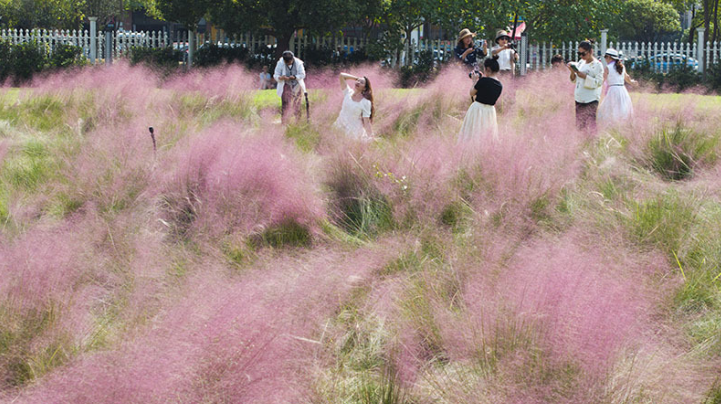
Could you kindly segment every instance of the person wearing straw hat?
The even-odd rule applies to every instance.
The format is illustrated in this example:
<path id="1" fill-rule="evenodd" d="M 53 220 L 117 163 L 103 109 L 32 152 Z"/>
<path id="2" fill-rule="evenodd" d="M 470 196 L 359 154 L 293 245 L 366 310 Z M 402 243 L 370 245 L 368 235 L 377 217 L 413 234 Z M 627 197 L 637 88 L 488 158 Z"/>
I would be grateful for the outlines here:
<path id="1" fill-rule="evenodd" d="M 600 124 L 607 127 L 615 124 L 622 123 L 631 117 L 633 113 L 633 107 L 631 98 L 625 86 L 627 83 L 633 85 L 638 84 L 627 73 L 619 52 L 613 48 L 609 48 L 605 53 L 606 66 L 604 69 L 604 80 L 608 87 L 607 92 L 598 109 L 597 118 Z"/>
<path id="2" fill-rule="evenodd" d="M 518 59 L 518 55 L 514 48 L 510 43 L 511 39 L 507 31 L 503 30 L 498 30 L 495 41 L 497 45 L 492 48 L 491 52 L 492 56 L 497 57 L 500 69 L 500 74 L 505 75 L 515 75 L 515 63 Z"/>
<path id="3" fill-rule="evenodd" d="M 485 40 L 478 45 L 474 43 L 473 38 L 477 35 L 466 28 L 460 31 L 457 42 L 457 46 L 454 48 L 454 52 L 457 59 L 468 66 L 477 66 L 488 53 L 488 49 Z"/>

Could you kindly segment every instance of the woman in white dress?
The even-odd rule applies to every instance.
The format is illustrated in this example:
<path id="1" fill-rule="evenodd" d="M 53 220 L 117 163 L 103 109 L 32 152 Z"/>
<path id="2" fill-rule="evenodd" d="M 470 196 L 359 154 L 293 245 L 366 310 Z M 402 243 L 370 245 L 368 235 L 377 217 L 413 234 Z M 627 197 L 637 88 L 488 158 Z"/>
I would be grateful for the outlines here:
<path id="1" fill-rule="evenodd" d="M 344 97 L 340 113 L 334 124 L 335 127 L 343 130 L 350 138 L 358 140 L 369 140 L 373 138 L 372 121 L 374 110 L 371 84 L 367 77 L 358 77 L 345 73 L 341 73 L 339 77 L 341 89 L 343 90 Z M 348 83 L 349 79 L 354 82 L 352 88 Z"/>
<path id="2" fill-rule="evenodd" d="M 499 71 L 499 64 L 496 58 L 487 58 L 484 62 L 484 73 L 473 73 L 477 80 L 470 92 L 471 97 L 474 99 L 465 116 L 458 138 L 458 143 L 468 143 L 472 142 L 479 143 L 490 138 L 494 140 L 498 140 L 498 132 L 497 117 L 495 105 L 502 92 L 503 88 L 502 84 L 496 77 Z"/>
<path id="3" fill-rule="evenodd" d="M 607 65 L 604 71 L 604 79 L 608 86 L 608 90 L 598 109 L 598 121 L 604 126 L 612 125 L 624 122 L 632 116 L 633 112 L 633 108 L 632 101 L 625 86 L 626 83 L 635 85 L 636 81 L 631 79 L 625 68 L 618 52 L 614 48 L 609 48 L 605 54 L 605 58 Z"/>

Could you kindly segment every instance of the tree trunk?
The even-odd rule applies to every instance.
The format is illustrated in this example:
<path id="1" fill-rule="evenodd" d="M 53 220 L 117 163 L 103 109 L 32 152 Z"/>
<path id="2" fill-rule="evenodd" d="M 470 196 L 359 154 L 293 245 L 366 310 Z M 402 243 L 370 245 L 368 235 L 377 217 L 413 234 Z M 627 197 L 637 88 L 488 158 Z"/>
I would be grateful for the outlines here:
<path id="1" fill-rule="evenodd" d="M 714 23 L 714 28 L 713 32 L 712 41 L 717 41 L 718 28 L 718 24 L 719 22 L 718 18 L 719 0 L 715 0 L 714 3 L 714 19 L 713 17 Z"/>
<path id="2" fill-rule="evenodd" d="M 290 40 L 294 32 L 293 30 L 289 32 L 279 33 L 278 32 L 276 37 L 277 41 L 277 46 L 275 52 L 275 56 L 277 61 L 281 57 L 283 52 L 290 49 Z"/>
<path id="3" fill-rule="evenodd" d="M 703 0 L 704 10 L 704 27 L 705 29 L 703 41 L 705 44 L 710 33 L 711 8 L 711 4 L 712 0 Z M 716 2 L 719 0 L 714 0 L 712 1 Z"/>

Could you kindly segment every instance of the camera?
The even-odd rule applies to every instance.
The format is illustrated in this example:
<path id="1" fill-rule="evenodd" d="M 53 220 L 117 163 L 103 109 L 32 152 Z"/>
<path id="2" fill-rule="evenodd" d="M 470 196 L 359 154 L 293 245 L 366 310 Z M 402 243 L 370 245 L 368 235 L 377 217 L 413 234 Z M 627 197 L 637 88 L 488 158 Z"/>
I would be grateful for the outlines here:
<path id="1" fill-rule="evenodd" d="M 473 70 L 473 71 L 468 74 L 468 77 L 472 79 L 474 75 L 477 75 L 479 79 L 483 74 L 481 72 L 478 64 L 475 64 Z"/>

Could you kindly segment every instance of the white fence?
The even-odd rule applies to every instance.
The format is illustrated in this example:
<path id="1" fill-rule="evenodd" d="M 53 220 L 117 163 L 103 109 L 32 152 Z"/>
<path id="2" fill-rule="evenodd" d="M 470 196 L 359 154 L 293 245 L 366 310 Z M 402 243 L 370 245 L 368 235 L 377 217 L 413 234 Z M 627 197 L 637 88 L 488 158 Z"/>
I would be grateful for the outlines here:
<path id="1" fill-rule="evenodd" d="M 698 39 L 692 43 L 680 43 L 606 42 L 607 30 L 601 31 L 601 42 L 596 45 L 596 52 L 599 57 L 610 46 L 622 52 L 623 58 L 632 63 L 644 61 L 651 70 L 666 73 L 674 66 L 685 64 L 701 72 L 711 64 L 721 63 L 721 43 L 702 42 L 704 30 L 700 27 L 697 31 Z M 0 31 L 0 38 L 14 44 L 34 40 L 47 46 L 51 54 L 61 43 L 81 47 L 88 58 L 95 63 L 94 56 L 99 60 L 105 58 L 107 40 L 104 32 L 78 31 L 20 30 L 13 29 Z M 110 35 L 112 57 L 116 58 L 126 54 L 131 47 L 161 48 L 171 46 L 182 51 L 187 51 L 189 43 L 188 32 L 172 39 L 167 32 L 153 31 L 138 32 L 112 31 Z M 578 42 L 555 44 L 544 42 L 530 43 L 525 35 L 518 46 L 521 61 L 517 65 L 521 74 L 525 74 L 529 71 L 539 71 L 550 67 L 552 57 L 558 53 L 567 61 L 577 59 Z M 232 37 L 216 31 L 214 35 L 199 33 L 193 42 L 196 48 L 208 43 L 232 47 L 243 47 L 249 49 L 251 56 L 261 59 L 270 59 L 277 44 L 276 38 L 270 36 L 238 35 Z M 302 59 L 310 47 L 331 49 L 338 58 L 351 57 L 353 53 L 366 47 L 370 41 L 355 38 L 335 37 L 313 38 L 306 35 L 291 38 L 290 48 Z M 414 63 L 422 51 L 430 51 L 435 60 L 443 62 L 453 59 L 454 42 L 437 40 L 421 40 L 404 46 L 403 50 L 389 57 L 386 62 L 393 67 Z"/>

